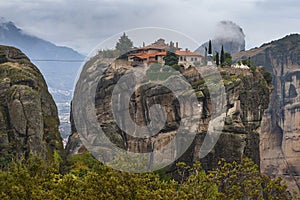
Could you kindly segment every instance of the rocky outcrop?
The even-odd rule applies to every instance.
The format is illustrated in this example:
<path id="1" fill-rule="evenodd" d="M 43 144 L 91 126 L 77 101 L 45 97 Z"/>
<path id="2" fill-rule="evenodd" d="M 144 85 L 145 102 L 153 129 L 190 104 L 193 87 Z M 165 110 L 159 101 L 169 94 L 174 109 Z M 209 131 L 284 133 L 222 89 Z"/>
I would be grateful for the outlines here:
<path id="1" fill-rule="evenodd" d="M 261 165 L 261 171 L 272 176 L 280 176 L 284 177 L 291 188 L 299 191 L 300 181 L 299 177 L 300 173 L 300 153 L 299 148 L 300 144 L 299 140 L 300 134 L 300 117 L 299 107 L 300 97 L 300 56 L 300 34 L 293 34 L 276 41 L 273 41 L 258 48 L 255 48 L 248 51 L 242 52 L 233 56 L 235 60 L 252 58 L 256 65 L 264 65 L 273 76 L 273 83 L 274 89 L 272 93 L 269 106 L 264 115 L 260 132 L 261 144 L 260 143 Z"/>
<path id="2" fill-rule="evenodd" d="M 258 165 L 260 161 L 259 154 L 259 136 L 257 130 L 259 129 L 262 116 L 269 103 L 269 87 L 259 69 L 254 73 L 249 70 L 229 68 L 220 68 L 220 72 L 223 78 L 227 97 L 225 123 L 221 136 L 213 150 L 205 157 L 201 161 L 205 169 L 210 169 L 216 166 L 220 158 L 224 158 L 229 161 L 240 160 L 244 155 L 252 158 Z M 150 123 L 149 114 L 151 105 L 158 104 L 164 106 L 166 113 L 166 123 L 159 133 L 153 136 L 146 138 L 137 138 L 127 134 L 119 128 L 116 124 L 112 110 L 111 99 L 114 88 L 120 79 L 128 70 L 132 69 L 131 65 L 125 61 L 124 62 L 118 61 L 106 67 L 100 80 L 96 92 L 95 107 L 98 121 L 100 125 L 112 142 L 119 147 L 132 152 L 137 152 L 144 153 L 158 149 L 170 142 L 174 137 L 182 119 L 180 114 L 185 110 L 190 110 L 191 106 L 187 103 L 181 107 L 172 91 L 161 85 L 155 85 L 150 82 L 140 87 L 132 94 L 130 102 L 130 115 L 132 120 L 137 124 L 144 127 Z M 190 163 L 200 160 L 199 150 L 208 131 L 208 125 L 210 122 L 212 115 L 211 95 L 204 80 L 198 72 L 193 67 L 186 69 L 181 69 L 180 72 L 188 81 L 193 88 L 198 100 L 200 121 L 197 128 L 197 134 L 192 144 L 179 160 Z M 69 154 L 80 153 L 84 148 L 80 142 L 78 134 L 73 123 L 73 130 L 75 130 L 70 137 L 67 146 L 67 151 Z M 99 62 L 93 61 L 94 64 L 87 63 L 84 70 L 86 72 L 82 87 L 88 90 L 89 80 L 94 80 L 94 68 L 99 67 Z M 122 92 L 126 92 L 128 88 L 133 86 L 124 82 Z M 204 67 L 203 70 L 210 71 L 210 67 Z M 121 123 L 126 124 L 126 118 Z M 149 70 L 147 67 L 140 70 Z"/>
<path id="3" fill-rule="evenodd" d="M 0 46 L 0 147 L 1 164 L 11 160 L 12 157 L 19 158 L 28 158 L 30 154 L 40 156 L 46 159 L 52 159 L 54 150 L 63 155 L 63 151 L 62 140 L 58 128 L 59 123 L 57 109 L 52 97 L 48 91 L 44 78 L 40 72 L 21 51 L 15 48 L 6 46 Z"/>
<path id="4" fill-rule="evenodd" d="M 224 128 L 221 135 L 215 147 L 206 157 L 201 160 L 201 163 L 209 169 L 212 167 L 217 167 L 216 163 L 222 158 L 228 161 L 239 161 L 244 156 L 252 158 L 255 163 L 259 164 L 260 160 L 259 153 L 259 134 L 258 132 L 264 111 L 267 107 L 269 102 L 270 87 L 265 80 L 261 72 L 264 69 L 262 68 L 253 73 L 246 69 L 224 69 L 221 71 L 226 90 L 227 100 L 227 109 Z M 195 147 L 200 146 L 196 144 Z"/>

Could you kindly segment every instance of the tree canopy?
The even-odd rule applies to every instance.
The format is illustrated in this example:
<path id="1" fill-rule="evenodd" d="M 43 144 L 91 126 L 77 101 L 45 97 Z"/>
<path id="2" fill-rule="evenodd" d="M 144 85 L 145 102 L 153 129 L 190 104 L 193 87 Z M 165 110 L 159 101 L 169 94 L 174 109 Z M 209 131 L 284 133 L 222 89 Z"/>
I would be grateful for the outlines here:
<path id="1" fill-rule="evenodd" d="M 69 158 L 66 165 L 64 167 L 58 158 L 55 162 L 49 163 L 35 156 L 26 161 L 16 162 L 12 163 L 7 169 L 0 171 L 0 199 L 175 199 L 179 200 L 190 199 L 260 199 L 293 199 L 287 189 L 286 185 L 281 185 L 281 179 L 272 179 L 259 173 L 258 166 L 253 163 L 250 159 L 244 158 L 241 163 L 234 162 L 230 164 L 224 160 L 219 161 L 219 167 L 208 172 L 203 170 L 200 163 L 196 163 L 192 166 L 189 166 L 184 163 L 177 163 L 177 167 L 181 180 L 177 181 L 173 179 L 162 176 L 157 172 L 138 174 L 117 171 L 103 165 L 93 158 L 89 152 L 81 155 L 75 155 Z"/>
<path id="2" fill-rule="evenodd" d="M 174 52 L 170 51 L 167 51 L 165 58 L 164 56 L 165 64 L 165 65 L 172 66 L 173 66 L 177 65 L 179 60 L 179 56 Z"/>
<path id="3" fill-rule="evenodd" d="M 220 59 L 220 63 L 222 67 L 227 66 L 233 65 L 232 64 L 232 57 L 230 53 L 224 51 L 224 48 L 222 44 Z"/>
<path id="4" fill-rule="evenodd" d="M 232 64 L 232 57 L 230 53 L 226 52 L 224 54 L 224 65 L 231 66 Z"/>
<path id="5" fill-rule="evenodd" d="M 117 49 L 120 53 L 120 55 L 122 55 L 132 50 L 133 48 L 133 43 L 124 32 L 123 34 L 120 38 L 116 44 L 116 51 Z"/>

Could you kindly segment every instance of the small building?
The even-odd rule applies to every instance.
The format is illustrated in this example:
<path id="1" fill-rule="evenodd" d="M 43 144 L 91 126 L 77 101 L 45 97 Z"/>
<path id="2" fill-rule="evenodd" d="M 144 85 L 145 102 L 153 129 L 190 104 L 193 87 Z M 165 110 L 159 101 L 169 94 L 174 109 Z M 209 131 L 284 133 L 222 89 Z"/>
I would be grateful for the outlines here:
<path id="1" fill-rule="evenodd" d="M 179 58 L 178 64 L 183 66 L 186 68 L 190 66 L 195 66 L 196 63 L 200 63 L 199 64 L 203 62 L 203 56 L 200 54 L 191 51 L 187 49 L 184 51 L 180 50 L 178 46 L 178 42 L 176 42 L 176 46 L 174 48 L 174 43 L 170 42 L 170 44 L 166 44 L 164 39 L 159 39 L 150 45 L 139 48 L 134 49 L 129 55 L 128 53 L 128 61 L 132 62 L 132 66 L 145 65 L 155 63 L 155 62 L 163 64 L 165 63 L 164 58 L 170 48 L 174 49 Z"/>
<path id="2" fill-rule="evenodd" d="M 164 64 L 164 58 L 166 54 L 166 51 L 161 51 L 153 52 L 154 49 L 151 49 L 150 53 L 141 52 L 130 54 L 128 56 L 128 61 L 134 62 L 133 63 L 133 65 L 148 64 L 150 64 L 155 63 L 155 62 Z"/>
<path id="3" fill-rule="evenodd" d="M 177 50 L 176 53 L 179 57 L 179 61 L 178 63 L 179 65 L 183 65 L 186 69 L 187 68 L 191 66 L 195 66 L 198 62 L 199 64 L 203 62 L 203 57 L 202 55 L 195 52 L 191 52 L 190 50 L 186 49 L 185 51 Z"/>

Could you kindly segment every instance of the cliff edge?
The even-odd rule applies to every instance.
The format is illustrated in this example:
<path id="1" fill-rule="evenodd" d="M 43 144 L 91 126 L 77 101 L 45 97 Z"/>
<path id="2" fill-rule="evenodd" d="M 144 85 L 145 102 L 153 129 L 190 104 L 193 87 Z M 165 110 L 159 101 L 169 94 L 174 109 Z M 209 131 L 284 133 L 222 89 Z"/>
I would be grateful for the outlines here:
<path id="1" fill-rule="evenodd" d="M 200 159 L 199 151 L 205 137 L 208 132 L 208 128 L 212 115 L 211 95 L 204 80 L 195 68 L 191 67 L 187 69 L 181 67 L 179 71 L 188 81 L 193 88 L 197 98 L 199 107 L 201 107 L 199 114 L 201 118 L 197 128 L 197 134 L 192 144 L 179 160 L 190 164 L 199 160 L 205 169 L 211 169 L 217 166 L 218 161 L 223 157 L 228 161 L 240 161 L 244 155 L 251 158 L 258 164 L 260 163 L 259 150 L 259 136 L 258 132 L 263 114 L 269 103 L 270 87 L 263 74 L 263 68 L 257 68 L 255 72 L 248 69 L 237 69 L 229 67 L 225 68 L 218 68 L 223 79 L 220 84 L 224 84 L 227 98 L 225 105 L 226 109 L 225 124 L 222 130 L 222 133 L 217 143 L 211 152 L 205 157 Z M 154 104 L 159 104 L 165 107 L 166 113 L 166 122 L 164 128 L 157 134 L 148 138 L 138 138 L 128 135 L 117 126 L 112 112 L 111 101 L 112 93 L 115 86 L 123 75 L 129 70 L 133 68 L 128 61 L 122 62 L 118 60 L 109 65 L 106 65 L 96 91 L 95 108 L 98 122 L 109 139 L 120 148 L 126 149 L 127 151 L 144 153 L 159 149 L 164 145 L 168 144 L 174 137 L 182 119 L 180 113 L 193 107 L 187 103 L 181 107 L 172 91 L 161 85 L 154 85 L 150 83 L 140 87 L 132 94 L 130 104 L 130 115 L 133 121 L 137 124 L 145 126 L 150 123 L 149 114 L 150 107 Z M 72 131 L 66 149 L 68 155 L 81 153 L 87 150 L 82 144 L 73 121 L 71 117 Z M 91 58 L 92 64 L 87 63 L 84 67 L 86 73 L 83 81 L 80 86 L 88 90 L 89 80 L 94 80 L 95 73 L 93 69 L 101 65 L 100 58 Z M 125 82 L 122 88 L 131 88 Z M 202 69 L 210 72 L 209 65 Z M 175 168 L 171 167 L 170 172 Z M 148 70 L 147 66 L 146 68 L 141 70 Z M 213 79 L 216 77 L 211 77 L 208 79 Z M 123 119 L 125 124 L 127 119 Z M 158 154 L 157 159 L 161 159 Z"/>
<path id="2" fill-rule="evenodd" d="M 63 155 L 63 151 L 62 139 L 58 130 L 59 122 L 57 109 L 53 99 L 49 92 L 45 81 L 38 68 L 31 63 L 27 56 L 18 49 L 7 46 L 0 46 L 0 144 L 1 146 L 0 151 L 1 163 L 4 164 L 14 158 L 27 158 L 31 155 L 37 155 L 47 159 L 53 159 L 54 150 Z"/>

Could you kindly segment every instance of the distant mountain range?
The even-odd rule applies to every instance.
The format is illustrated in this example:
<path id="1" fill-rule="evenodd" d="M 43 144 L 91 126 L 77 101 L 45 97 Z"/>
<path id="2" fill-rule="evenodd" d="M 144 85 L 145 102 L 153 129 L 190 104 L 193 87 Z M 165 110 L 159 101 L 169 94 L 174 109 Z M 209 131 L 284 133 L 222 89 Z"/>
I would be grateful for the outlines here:
<path id="1" fill-rule="evenodd" d="M 34 64 L 38 66 L 45 78 L 49 87 L 53 88 L 52 91 L 66 90 L 67 91 L 71 90 L 73 87 L 76 74 L 81 65 L 81 61 L 86 57 L 81 54 L 70 48 L 66 47 L 58 46 L 52 43 L 34 36 L 25 33 L 12 22 L 1 20 L 0 23 L 0 44 L 4 45 L 13 46 L 18 48 L 24 52 L 31 60 Z M 54 92 L 54 97 L 57 101 L 64 96 L 64 93 L 56 95 Z"/>
<path id="2" fill-rule="evenodd" d="M 19 48 L 23 52 L 29 57 L 32 63 L 36 65 L 43 75 L 47 83 L 49 90 L 53 97 L 56 103 L 60 120 L 60 132 L 63 138 L 66 138 L 70 133 L 70 124 L 69 119 L 70 107 L 70 103 L 72 96 L 72 92 L 76 76 L 85 57 L 85 56 L 68 47 L 58 46 L 50 42 L 25 33 L 12 22 L 8 22 L 1 18 L 0 21 L 0 44 Z"/>

